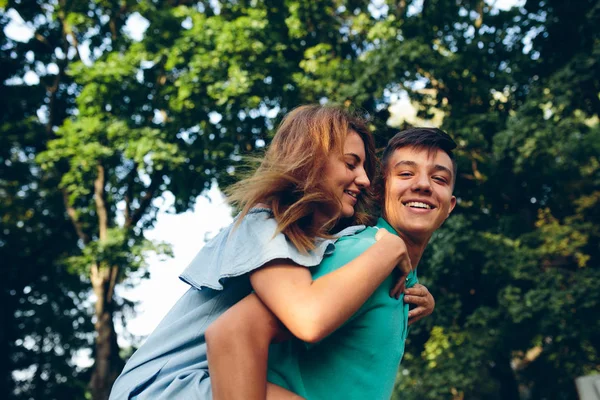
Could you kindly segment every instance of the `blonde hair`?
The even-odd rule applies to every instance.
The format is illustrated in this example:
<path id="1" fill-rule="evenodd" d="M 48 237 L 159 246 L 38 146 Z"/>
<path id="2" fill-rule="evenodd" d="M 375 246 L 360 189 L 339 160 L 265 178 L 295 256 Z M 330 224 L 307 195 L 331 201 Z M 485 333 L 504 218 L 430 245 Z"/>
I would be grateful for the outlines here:
<path id="1" fill-rule="evenodd" d="M 337 106 L 304 105 L 293 110 L 285 116 L 279 127 L 258 168 L 253 175 L 231 186 L 226 192 L 231 203 L 241 208 L 238 224 L 251 208 L 261 203 L 268 204 L 278 225 L 277 233 L 282 232 L 299 251 L 306 252 L 315 248 L 314 238 L 331 238 L 328 232 L 338 221 L 341 210 L 340 199 L 321 185 L 324 170 L 329 157 L 334 151 L 343 154 L 343 147 L 348 134 L 353 131 L 361 137 L 365 146 L 365 170 L 369 179 L 373 179 L 376 167 L 375 147 L 373 138 L 364 120 Z M 370 224 L 372 220 L 368 213 L 374 194 L 369 190 L 365 190 L 359 198 L 352 218 L 348 221 L 344 221 L 344 225 L 357 224 Z M 332 217 L 322 226 L 314 226 L 314 215 L 317 208 L 327 211 Z"/>

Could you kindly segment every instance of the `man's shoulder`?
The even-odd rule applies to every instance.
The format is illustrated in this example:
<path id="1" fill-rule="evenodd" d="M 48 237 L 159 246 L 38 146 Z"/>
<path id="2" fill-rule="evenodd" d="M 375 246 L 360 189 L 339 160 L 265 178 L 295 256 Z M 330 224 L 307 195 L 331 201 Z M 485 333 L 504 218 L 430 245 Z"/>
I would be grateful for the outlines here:
<path id="1" fill-rule="evenodd" d="M 356 233 L 351 235 L 343 236 L 335 243 L 341 245 L 350 246 L 362 244 L 366 245 L 367 247 L 371 245 L 376 241 L 375 238 L 378 229 L 374 227 L 366 227 L 366 228 Z"/>
<path id="2" fill-rule="evenodd" d="M 372 227 L 368 227 L 355 234 L 344 236 L 337 240 L 335 244 L 335 250 L 331 256 L 335 259 L 348 257 L 355 258 L 371 246 L 376 242 L 375 236 L 377 229 Z"/>
<path id="3" fill-rule="evenodd" d="M 313 278 L 315 278 L 337 269 L 342 266 L 353 260 L 365 251 L 376 242 L 375 237 L 377 229 L 369 227 L 355 234 L 341 237 L 335 244 L 334 251 L 323 258 L 322 263 L 312 269 Z"/>

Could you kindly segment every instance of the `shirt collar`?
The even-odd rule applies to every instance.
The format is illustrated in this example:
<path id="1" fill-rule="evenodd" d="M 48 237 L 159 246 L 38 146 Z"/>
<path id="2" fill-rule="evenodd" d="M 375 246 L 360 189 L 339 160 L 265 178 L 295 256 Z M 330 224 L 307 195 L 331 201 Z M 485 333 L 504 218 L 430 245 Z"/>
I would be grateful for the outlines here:
<path id="1" fill-rule="evenodd" d="M 376 227 L 380 229 L 385 229 L 391 233 L 397 236 L 399 236 L 395 229 L 390 225 L 387 221 L 380 217 L 377 222 Z M 406 279 L 407 279 L 407 287 L 412 287 L 414 284 L 418 282 L 417 277 L 417 269 L 413 268 Z"/>
<path id="2" fill-rule="evenodd" d="M 376 227 L 385 229 L 391 233 L 397 236 L 399 236 L 395 229 L 390 225 L 387 221 L 380 217 L 377 222 Z"/>

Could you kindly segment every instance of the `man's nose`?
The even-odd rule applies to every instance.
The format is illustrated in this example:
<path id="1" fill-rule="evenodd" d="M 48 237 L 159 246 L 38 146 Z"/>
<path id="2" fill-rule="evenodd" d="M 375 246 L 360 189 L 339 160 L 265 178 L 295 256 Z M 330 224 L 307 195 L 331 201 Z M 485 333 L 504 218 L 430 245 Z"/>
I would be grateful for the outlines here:
<path id="1" fill-rule="evenodd" d="M 431 183 L 429 177 L 425 175 L 420 175 L 415 178 L 411 189 L 414 191 L 430 193 L 431 191 Z"/>

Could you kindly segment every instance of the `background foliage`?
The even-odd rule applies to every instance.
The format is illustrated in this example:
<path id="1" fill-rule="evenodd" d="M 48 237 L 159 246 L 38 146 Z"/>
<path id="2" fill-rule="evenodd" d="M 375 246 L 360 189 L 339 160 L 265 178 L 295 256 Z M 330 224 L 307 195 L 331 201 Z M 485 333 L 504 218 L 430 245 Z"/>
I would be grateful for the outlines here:
<path id="1" fill-rule="evenodd" d="M 154 225 L 157 210 L 152 201 L 168 191 L 175 195 L 175 210 L 184 212 L 215 179 L 222 187 L 235 180 L 239 156 L 265 146 L 281 116 L 298 104 L 329 101 L 362 108 L 371 115 L 380 147 L 398 129 L 421 123 L 439 124 L 459 142 L 458 210 L 435 236 L 420 267 L 420 275 L 437 298 L 436 313 L 413 327 L 397 384 L 397 397 L 412 399 L 575 398 L 574 377 L 600 372 L 600 322 L 594 312 L 600 303 L 600 123 L 600 1 L 527 0 L 499 9 L 493 1 L 463 0 L 340 1 L 310 0 L 192 1 L 72 0 L 34 1 L 0 0 L 0 107 L 0 257 L 2 261 L 0 343 L 0 398 L 106 398 L 110 384 L 123 365 L 112 324 L 128 303 L 114 294 L 114 287 L 144 265 L 149 251 L 169 254 L 166 244 L 148 242 L 142 233 Z M 398 98 L 409 98 L 419 114 L 403 119 L 389 113 Z M 72 357 L 80 349 L 91 349 L 95 364 L 90 370 L 79 370 Z M 6 34 L 15 23 L 28 27 L 24 38 Z"/>

